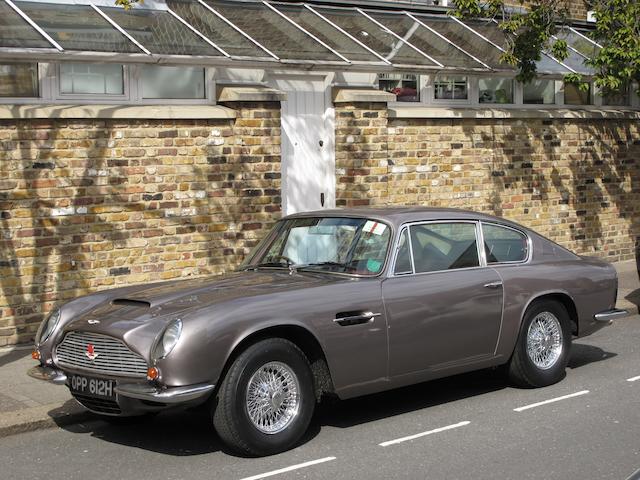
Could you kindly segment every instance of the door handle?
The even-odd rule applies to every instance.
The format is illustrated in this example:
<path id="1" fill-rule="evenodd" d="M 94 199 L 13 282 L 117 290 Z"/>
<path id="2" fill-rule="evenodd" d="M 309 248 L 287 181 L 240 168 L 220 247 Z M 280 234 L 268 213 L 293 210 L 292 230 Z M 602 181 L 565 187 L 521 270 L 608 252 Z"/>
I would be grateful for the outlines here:
<path id="1" fill-rule="evenodd" d="M 374 318 L 381 315 L 381 313 L 374 313 L 369 311 L 358 314 L 352 315 L 337 316 L 333 321 L 338 324 L 342 326 L 348 326 L 366 323 L 373 322 Z"/>
<path id="2" fill-rule="evenodd" d="M 491 282 L 484 285 L 485 288 L 496 289 L 502 287 L 503 283 L 502 281 L 494 281 L 496 282 Z"/>

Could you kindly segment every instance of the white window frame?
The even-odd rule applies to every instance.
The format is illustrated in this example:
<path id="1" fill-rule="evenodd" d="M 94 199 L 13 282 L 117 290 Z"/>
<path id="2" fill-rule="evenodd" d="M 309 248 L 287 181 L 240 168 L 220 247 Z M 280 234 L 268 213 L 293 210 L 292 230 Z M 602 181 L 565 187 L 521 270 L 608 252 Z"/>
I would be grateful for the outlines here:
<path id="1" fill-rule="evenodd" d="M 116 63 L 123 68 L 123 94 L 86 94 L 64 93 L 62 91 L 61 78 L 62 80 L 61 69 L 61 63 L 57 63 L 52 66 L 55 68 L 55 76 L 56 80 L 55 85 L 55 95 L 54 99 L 58 101 L 81 101 L 85 102 L 89 100 L 98 100 L 102 103 L 119 103 L 128 102 L 131 98 L 130 93 L 130 86 L 129 73 L 131 65 Z M 71 63 L 79 63 L 77 62 L 68 62 Z"/>
<path id="2" fill-rule="evenodd" d="M 473 100 L 477 96 L 474 92 L 472 77 L 471 75 L 464 73 L 459 74 L 455 73 L 442 72 L 440 73 L 428 76 L 428 80 L 431 85 L 431 90 L 429 100 L 433 105 L 467 106 L 471 104 Z M 467 99 L 435 99 L 435 79 L 440 76 L 456 77 L 457 76 L 466 78 L 467 92 Z M 477 80 L 476 83 L 475 93 L 477 93 Z"/>
<path id="3" fill-rule="evenodd" d="M 474 106 L 489 108 L 510 108 L 518 105 L 518 98 L 520 99 L 520 103 L 522 103 L 522 91 L 518 92 L 518 88 L 520 84 L 513 75 L 502 75 L 489 72 L 485 75 L 479 74 L 473 77 L 473 82 L 475 90 L 473 100 Z M 498 79 L 508 79 L 512 81 L 513 98 L 511 103 L 481 103 L 479 97 L 479 81 L 481 78 Z"/>

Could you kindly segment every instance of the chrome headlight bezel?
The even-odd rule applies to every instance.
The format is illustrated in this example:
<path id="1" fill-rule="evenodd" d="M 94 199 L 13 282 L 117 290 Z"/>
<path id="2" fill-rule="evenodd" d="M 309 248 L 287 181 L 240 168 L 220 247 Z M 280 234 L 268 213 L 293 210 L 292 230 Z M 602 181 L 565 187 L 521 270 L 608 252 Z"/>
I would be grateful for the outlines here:
<path id="1" fill-rule="evenodd" d="M 171 321 L 163 331 L 156 342 L 153 351 L 152 359 L 155 361 L 166 358 L 173 350 L 179 341 L 181 336 L 183 327 L 182 320 L 178 318 Z"/>
<path id="2" fill-rule="evenodd" d="M 47 341 L 55 329 L 58 325 L 60 321 L 61 316 L 61 312 L 60 308 L 56 307 L 51 312 L 40 325 L 37 331 L 35 338 L 36 345 L 39 345 Z"/>

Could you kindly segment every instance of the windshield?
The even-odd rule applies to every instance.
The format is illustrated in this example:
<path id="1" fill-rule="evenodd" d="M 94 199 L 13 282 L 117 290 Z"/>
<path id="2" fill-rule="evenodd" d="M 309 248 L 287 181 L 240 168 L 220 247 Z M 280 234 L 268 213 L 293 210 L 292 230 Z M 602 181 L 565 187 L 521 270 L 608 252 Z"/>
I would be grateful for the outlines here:
<path id="1" fill-rule="evenodd" d="M 274 227 L 275 234 L 268 235 L 268 246 L 262 243 L 258 246 L 255 254 L 244 264 L 242 268 L 288 268 L 292 266 L 299 270 L 304 269 L 362 275 L 376 275 L 380 273 L 384 265 L 391 232 L 389 226 L 381 222 L 364 218 L 314 217 L 283 220 Z"/>

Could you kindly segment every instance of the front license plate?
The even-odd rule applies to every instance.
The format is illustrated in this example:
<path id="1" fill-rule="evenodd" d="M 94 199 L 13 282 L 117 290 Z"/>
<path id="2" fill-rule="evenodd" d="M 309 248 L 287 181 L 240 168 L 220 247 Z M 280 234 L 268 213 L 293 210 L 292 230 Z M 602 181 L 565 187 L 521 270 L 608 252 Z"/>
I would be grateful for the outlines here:
<path id="1" fill-rule="evenodd" d="M 79 394 L 108 399 L 115 400 L 116 396 L 115 390 L 116 382 L 113 380 L 95 378 L 77 375 L 70 375 L 68 379 L 68 384 L 71 391 Z"/>

